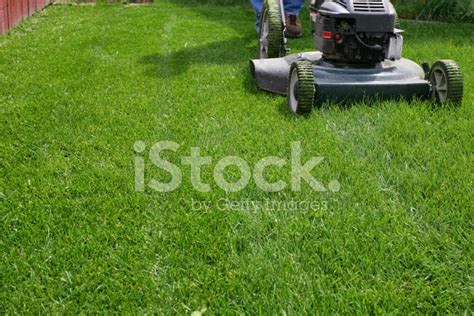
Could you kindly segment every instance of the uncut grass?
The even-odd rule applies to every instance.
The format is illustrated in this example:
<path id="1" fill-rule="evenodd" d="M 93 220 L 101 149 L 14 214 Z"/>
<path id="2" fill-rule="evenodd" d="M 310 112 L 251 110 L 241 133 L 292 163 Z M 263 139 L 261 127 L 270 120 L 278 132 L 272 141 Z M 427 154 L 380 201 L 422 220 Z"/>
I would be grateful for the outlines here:
<path id="1" fill-rule="evenodd" d="M 242 312 L 250 313 L 375 312 L 466 312 L 473 306 L 469 290 L 472 210 L 473 134 L 472 130 L 473 47 L 468 34 L 474 31 L 473 24 L 443 24 L 402 21 L 406 40 L 405 56 L 418 62 L 443 58 L 456 59 L 464 70 L 466 86 L 465 103 L 459 108 L 437 108 L 428 102 L 375 102 L 346 107 L 329 104 L 305 118 L 295 117 L 286 108 L 286 99 L 257 90 L 248 72 L 248 60 L 256 54 L 256 35 L 253 30 L 254 15 L 250 8 L 203 8 L 167 3 L 144 7 L 102 6 L 94 7 L 51 7 L 0 40 L 0 73 L 1 149 L 0 206 L 2 211 L 1 310 L 6 313 L 137 311 L 189 313 L 207 306 L 207 313 Z M 263 193 L 253 183 L 239 193 L 225 194 L 213 183 L 213 167 L 218 159 L 231 155 L 241 156 L 252 166 L 261 158 L 272 155 L 289 159 L 291 141 L 302 141 L 304 161 L 314 155 L 327 157 L 313 173 L 325 185 L 335 178 L 343 185 L 339 193 L 316 193 L 306 186 L 299 192 Z M 193 145 L 201 148 L 201 154 L 213 157 L 213 165 L 203 168 L 203 181 L 212 185 L 211 193 L 197 193 L 190 184 L 188 167 L 183 167 L 184 182 L 174 193 L 134 192 L 133 143 L 140 139 L 149 145 L 161 140 L 171 140 L 181 144 L 179 151 L 166 157 L 177 164 Z M 329 207 L 321 211 L 220 211 L 215 206 L 209 210 L 191 211 L 192 199 L 215 203 L 224 198 L 235 200 L 317 201 Z M 294 52 L 311 49 L 310 35 L 307 31 L 303 39 L 289 42 Z M 289 166 L 268 171 L 270 180 L 289 179 Z M 167 179 L 165 174 L 147 164 L 147 179 Z"/>
<path id="2" fill-rule="evenodd" d="M 428 20 L 432 20 L 454 22 L 458 21 L 474 22 L 474 3 L 470 0 L 415 0 L 417 1 L 409 0 L 392 0 L 392 2 L 395 6 L 400 17 L 414 19 L 414 18 Z"/>

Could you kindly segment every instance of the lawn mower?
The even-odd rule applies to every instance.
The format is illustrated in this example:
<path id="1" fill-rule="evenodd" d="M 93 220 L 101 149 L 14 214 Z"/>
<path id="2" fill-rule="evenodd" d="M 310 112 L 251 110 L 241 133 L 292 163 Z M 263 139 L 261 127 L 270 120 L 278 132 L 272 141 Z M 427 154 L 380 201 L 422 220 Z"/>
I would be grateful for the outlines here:
<path id="1" fill-rule="evenodd" d="M 272 92 L 287 95 L 289 108 L 297 114 L 310 113 L 314 106 L 318 107 L 327 100 L 346 101 L 355 101 L 365 99 L 432 99 L 441 104 L 461 105 L 463 98 L 463 77 L 459 66 L 453 60 L 438 60 L 431 66 L 425 61 L 421 66 L 412 61 L 402 58 L 403 38 L 395 8 L 389 0 L 312 0 L 310 5 L 313 45 L 318 51 L 287 55 L 285 32 L 285 23 L 282 0 L 265 0 L 261 15 L 258 48 L 258 58 L 250 62 L 251 72 L 260 88 Z"/>

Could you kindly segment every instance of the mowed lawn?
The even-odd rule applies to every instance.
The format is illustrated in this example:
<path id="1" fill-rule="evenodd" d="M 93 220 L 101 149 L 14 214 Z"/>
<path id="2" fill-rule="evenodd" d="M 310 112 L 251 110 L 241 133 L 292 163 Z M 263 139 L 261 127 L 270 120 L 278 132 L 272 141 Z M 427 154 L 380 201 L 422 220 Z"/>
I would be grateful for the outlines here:
<path id="1" fill-rule="evenodd" d="M 307 117 L 296 117 L 286 107 L 286 98 L 259 91 L 248 71 L 248 60 L 257 54 L 253 10 L 249 7 L 190 6 L 161 1 L 151 6 L 51 6 L 0 40 L 0 208 L 1 214 L 0 313 L 152 312 L 186 314 L 205 310 L 206 315 L 233 313 L 267 314 L 364 313 L 471 313 L 473 309 L 472 267 L 474 140 L 474 65 L 473 25 L 402 21 L 405 31 L 405 56 L 418 62 L 457 59 L 465 75 L 465 102 L 460 108 L 439 108 L 428 102 L 377 102 L 347 106 L 327 104 Z M 262 158 L 275 155 L 289 161 L 283 168 L 271 167 L 265 172 L 268 180 L 290 182 L 291 142 L 301 142 L 303 162 L 318 155 L 325 158 L 312 172 L 324 186 L 336 179 L 341 185 L 340 191 L 315 192 L 305 183 L 299 193 L 288 188 L 271 194 L 261 190 L 253 181 L 240 192 L 226 193 L 216 185 L 212 172 L 218 160 L 227 156 L 240 156 L 252 167 Z M 167 140 L 181 145 L 176 152 L 166 151 L 163 157 L 179 166 L 184 182 L 171 193 L 159 193 L 148 187 L 143 193 L 135 190 L 135 160 L 145 159 L 145 184 L 154 179 L 168 182 L 171 176 L 151 163 L 147 152 L 156 142 Z M 180 166 L 181 157 L 190 155 L 191 147 L 200 147 L 201 156 L 212 156 L 212 163 L 202 168 L 202 181 L 212 186 L 209 193 L 198 192 L 191 184 L 189 166 Z M 225 208 L 225 202 L 309 202 L 319 208 L 279 209 L 264 206 Z M 308 21 L 304 18 L 306 33 L 303 39 L 290 41 L 293 52 L 312 49 Z M 228 168 L 228 181 L 239 179 L 237 168 Z M 135 141 L 145 142 L 145 154 L 134 151 Z"/>

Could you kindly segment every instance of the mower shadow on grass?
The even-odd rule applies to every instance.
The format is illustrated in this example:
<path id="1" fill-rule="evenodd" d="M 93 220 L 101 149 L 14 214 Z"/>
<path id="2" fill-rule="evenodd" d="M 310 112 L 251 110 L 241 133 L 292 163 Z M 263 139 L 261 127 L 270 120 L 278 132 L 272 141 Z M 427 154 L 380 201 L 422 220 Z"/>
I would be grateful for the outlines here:
<path id="1" fill-rule="evenodd" d="M 407 99 L 403 98 L 399 99 L 381 99 L 376 97 L 359 100 L 327 100 L 318 106 L 314 108 L 313 112 L 324 111 L 328 109 L 335 109 L 338 111 L 349 111 L 353 108 L 357 107 L 380 108 L 390 104 L 405 105 L 416 108 L 422 107 L 428 109 L 433 113 L 440 111 L 450 111 L 457 108 L 449 104 L 442 106 L 431 100 L 425 100 L 418 98 Z M 279 96 L 283 99 L 278 110 L 281 115 L 292 119 L 298 118 L 305 119 L 313 114 L 304 114 L 297 116 L 289 109 L 286 96 Z M 269 92 L 269 95 L 275 95 Z"/>
<path id="2" fill-rule="evenodd" d="M 147 72 L 145 74 L 151 77 L 168 78 L 180 75 L 188 71 L 192 65 L 220 65 L 247 64 L 246 60 L 243 56 L 252 54 L 254 48 L 245 48 L 255 40 L 252 36 L 248 36 L 241 38 L 233 38 L 228 40 L 212 43 L 207 45 L 188 47 L 167 53 L 158 53 L 145 56 L 138 60 L 140 64 L 151 65 Z"/>
<path id="3" fill-rule="evenodd" d="M 239 69 L 239 73 L 244 79 L 242 82 L 242 86 L 245 91 L 255 95 L 266 94 L 270 95 L 272 94 L 258 88 L 250 71 L 248 61 L 255 56 L 256 46 L 254 44 L 257 37 L 252 34 L 244 37 L 234 38 L 224 41 L 212 43 L 207 45 L 190 47 L 167 53 L 159 53 L 147 55 L 140 58 L 138 62 L 143 65 L 147 66 L 144 74 L 149 77 L 160 79 L 171 79 L 187 73 L 194 65 L 199 65 L 205 72 L 206 66 L 215 65 L 236 65 Z"/>

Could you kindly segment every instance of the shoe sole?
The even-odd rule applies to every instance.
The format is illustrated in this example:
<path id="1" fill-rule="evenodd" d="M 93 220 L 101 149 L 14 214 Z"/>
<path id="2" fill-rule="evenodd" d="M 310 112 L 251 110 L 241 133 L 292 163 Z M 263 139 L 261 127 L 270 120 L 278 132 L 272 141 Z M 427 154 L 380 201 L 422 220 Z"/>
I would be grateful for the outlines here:
<path id="1" fill-rule="evenodd" d="M 300 38 L 302 37 L 302 33 L 297 34 L 291 33 L 286 33 L 285 31 L 285 36 L 288 38 Z"/>

